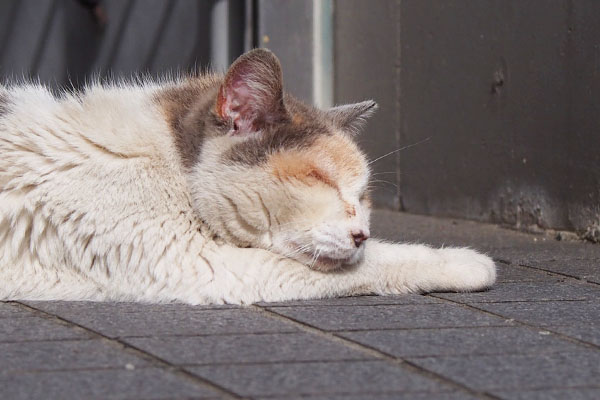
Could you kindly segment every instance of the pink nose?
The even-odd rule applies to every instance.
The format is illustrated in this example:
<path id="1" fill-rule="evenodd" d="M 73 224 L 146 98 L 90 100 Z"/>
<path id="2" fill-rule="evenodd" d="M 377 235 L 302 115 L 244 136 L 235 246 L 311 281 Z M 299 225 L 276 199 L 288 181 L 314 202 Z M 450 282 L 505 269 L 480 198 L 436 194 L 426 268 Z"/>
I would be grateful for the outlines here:
<path id="1" fill-rule="evenodd" d="M 352 237 L 355 245 L 357 248 L 360 247 L 361 244 L 369 238 L 368 234 L 366 234 L 361 230 L 362 231 L 354 232 L 352 233 Z"/>

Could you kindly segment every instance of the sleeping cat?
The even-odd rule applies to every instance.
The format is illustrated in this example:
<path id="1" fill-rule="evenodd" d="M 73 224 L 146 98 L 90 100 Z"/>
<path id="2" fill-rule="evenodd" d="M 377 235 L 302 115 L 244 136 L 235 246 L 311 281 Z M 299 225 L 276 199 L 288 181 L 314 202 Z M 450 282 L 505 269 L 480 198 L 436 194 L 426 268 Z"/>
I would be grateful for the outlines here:
<path id="1" fill-rule="evenodd" d="M 491 286 L 495 279 L 495 266 L 490 258 L 465 248 L 432 249 L 423 245 L 391 244 L 369 238 L 369 168 L 365 157 L 351 138 L 377 106 L 372 100 L 322 111 L 304 104 L 283 92 L 280 61 L 270 51 L 258 48 L 240 57 L 223 76 L 207 75 L 153 83 L 90 85 L 85 91 L 54 96 L 44 87 L 29 85 L 0 88 L 0 299 L 89 300 L 207 303 L 246 303 L 368 294 L 393 294 L 438 291 L 473 291 Z"/>

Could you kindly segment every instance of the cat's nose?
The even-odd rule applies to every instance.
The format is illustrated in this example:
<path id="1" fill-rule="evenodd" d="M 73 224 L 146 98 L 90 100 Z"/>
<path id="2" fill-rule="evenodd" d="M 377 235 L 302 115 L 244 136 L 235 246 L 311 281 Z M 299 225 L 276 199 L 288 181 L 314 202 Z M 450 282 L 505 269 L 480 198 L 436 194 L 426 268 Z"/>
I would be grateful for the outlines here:
<path id="1" fill-rule="evenodd" d="M 369 237 L 368 233 L 363 232 L 365 231 L 359 230 L 361 231 L 354 231 L 352 232 L 352 236 L 354 243 L 357 248 L 361 246 L 361 244 L 369 238 Z"/>

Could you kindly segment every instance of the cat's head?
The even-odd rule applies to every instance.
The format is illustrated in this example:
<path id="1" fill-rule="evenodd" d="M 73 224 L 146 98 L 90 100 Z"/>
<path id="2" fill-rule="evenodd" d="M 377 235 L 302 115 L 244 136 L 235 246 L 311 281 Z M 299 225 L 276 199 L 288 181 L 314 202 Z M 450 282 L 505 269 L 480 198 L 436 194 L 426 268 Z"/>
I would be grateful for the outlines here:
<path id="1" fill-rule="evenodd" d="M 280 63 L 273 53 L 263 49 L 256 49 L 240 57 L 231 67 L 224 78 L 216 81 L 208 95 L 201 96 L 177 119 L 179 148 L 196 212 L 214 233 L 237 245 L 264 248 L 296 259 L 315 269 L 330 270 L 359 262 L 364 251 L 364 241 L 369 238 L 370 201 L 368 193 L 369 167 L 365 157 L 353 140 L 353 136 L 367 117 L 377 108 L 373 101 L 337 107 L 324 111 L 311 107 L 284 93 Z"/>

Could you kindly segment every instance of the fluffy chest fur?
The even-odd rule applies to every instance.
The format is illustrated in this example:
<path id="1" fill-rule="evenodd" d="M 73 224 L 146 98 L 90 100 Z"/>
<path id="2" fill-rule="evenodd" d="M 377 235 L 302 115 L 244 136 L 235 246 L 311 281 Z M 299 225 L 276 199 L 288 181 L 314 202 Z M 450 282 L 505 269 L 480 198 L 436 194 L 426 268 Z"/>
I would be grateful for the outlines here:
<path id="1" fill-rule="evenodd" d="M 0 119 L 0 236 L 0 275 L 3 282 L 15 282 L 12 286 L 44 293 L 44 297 L 53 297 L 53 287 L 63 290 L 70 285 L 74 291 L 83 281 L 90 291 L 103 290 L 109 280 L 126 283 L 141 276 L 150 282 L 162 274 L 187 274 L 176 267 L 188 255 L 182 251 L 170 251 L 173 247 L 190 246 L 190 250 L 202 245 L 202 239 L 197 233 L 200 227 L 193 211 L 185 178 L 181 173 L 173 143 L 159 109 L 151 97 L 157 87 L 90 88 L 84 95 L 56 98 L 41 87 L 27 86 L 4 91 L 4 111 Z M 119 293 L 118 285 L 110 290 Z"/>

